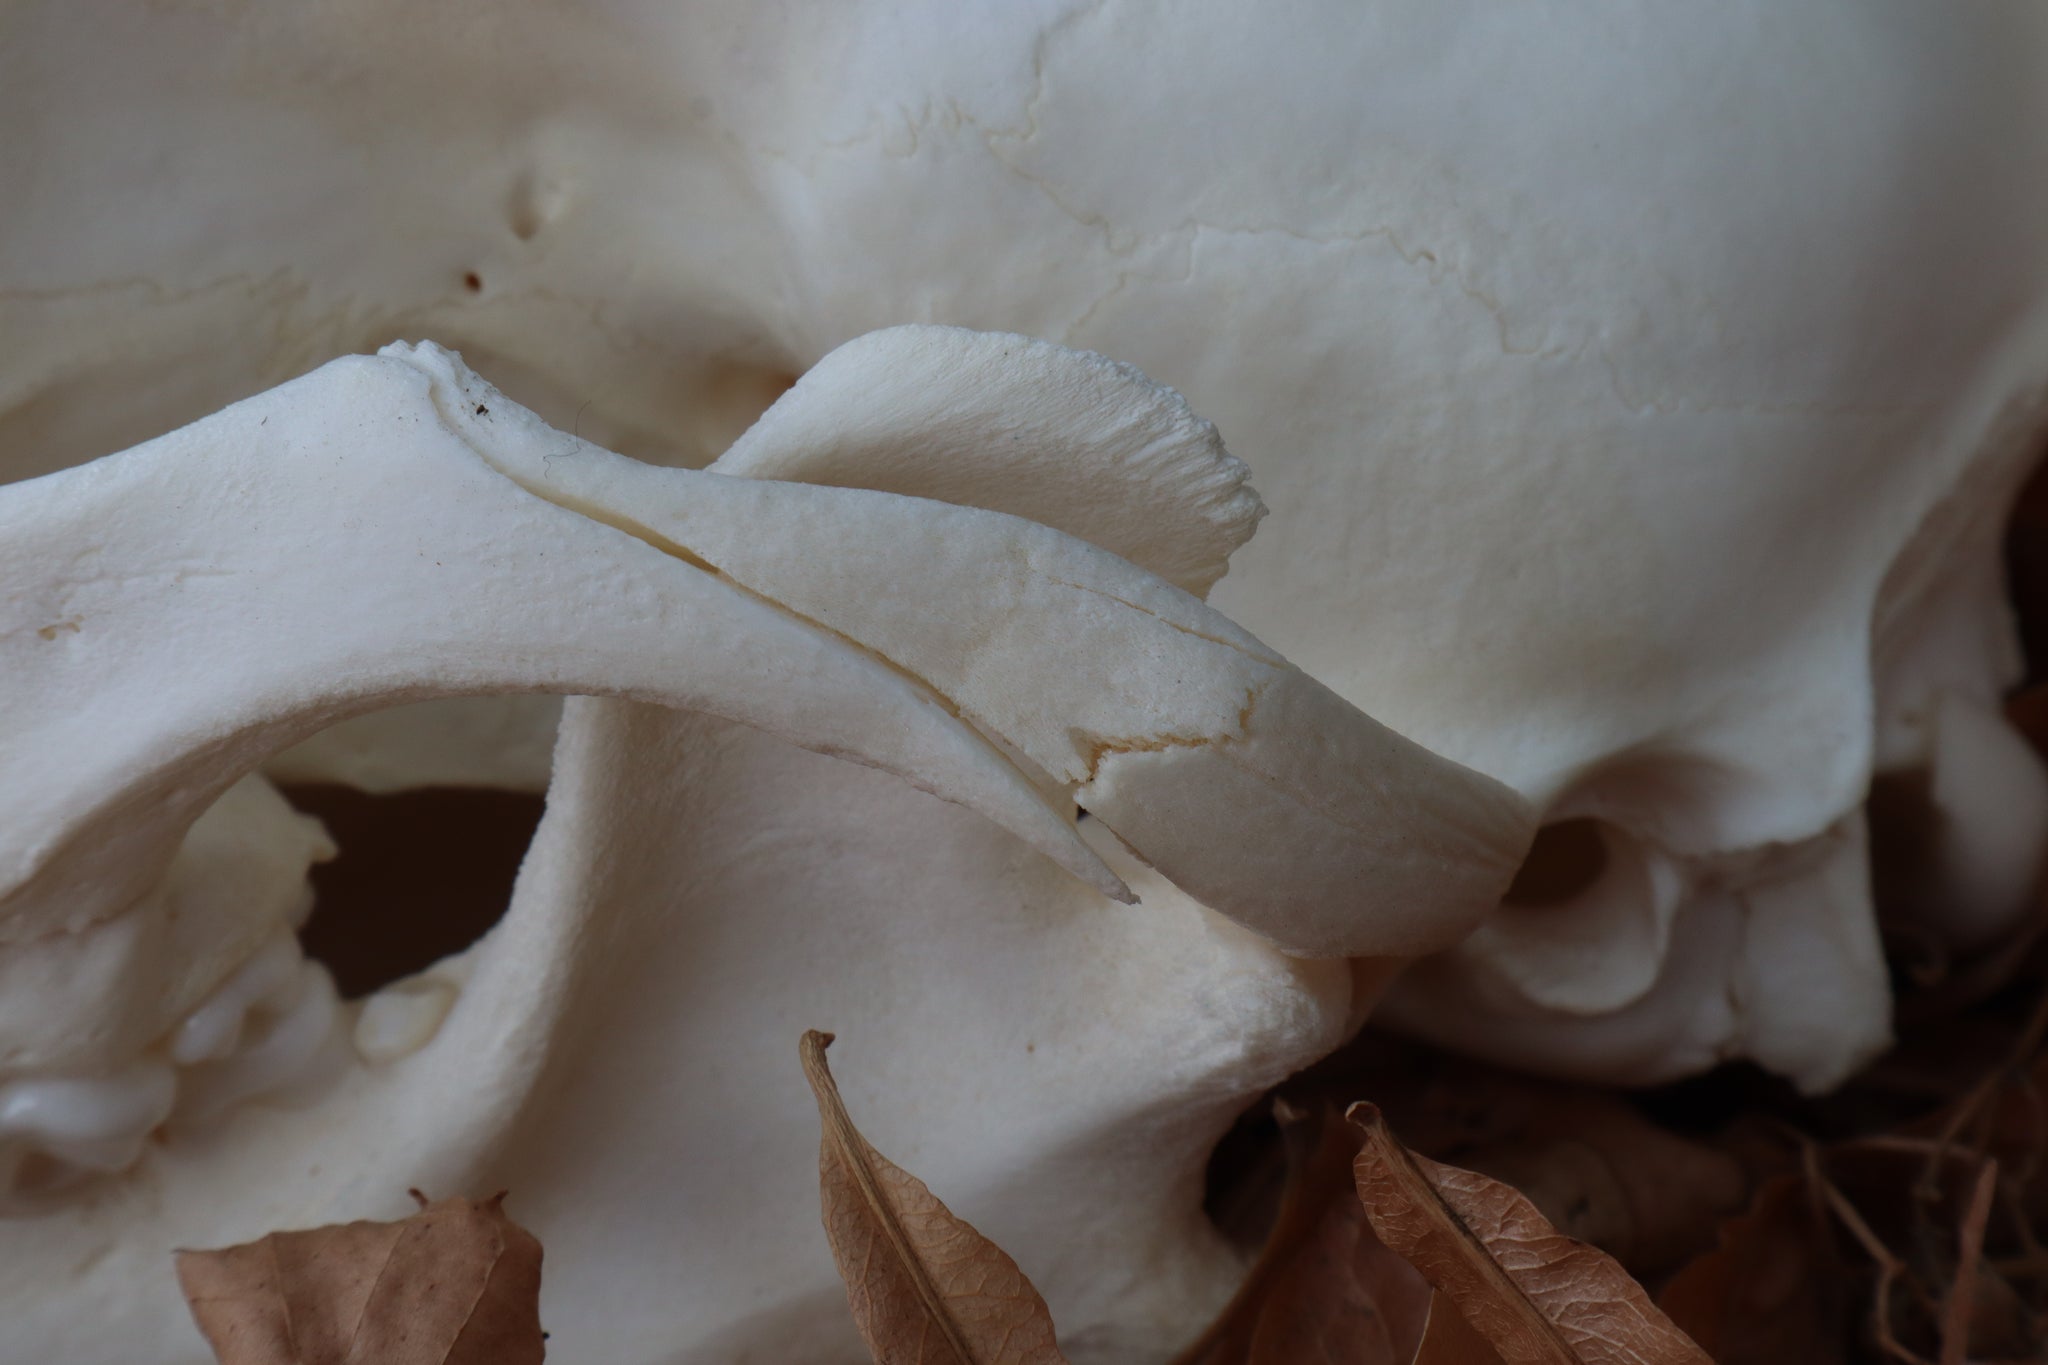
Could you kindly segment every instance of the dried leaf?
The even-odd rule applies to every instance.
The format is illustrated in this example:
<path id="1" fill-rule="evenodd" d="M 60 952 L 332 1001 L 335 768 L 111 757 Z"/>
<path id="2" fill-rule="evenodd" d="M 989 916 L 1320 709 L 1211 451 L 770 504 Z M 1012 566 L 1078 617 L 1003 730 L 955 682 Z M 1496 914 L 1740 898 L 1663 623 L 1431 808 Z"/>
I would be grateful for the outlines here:
<path id="1" fill-rule="evenodd" d="M 1177 1359 L 1174 1365 L 1409 1365 L 1423 1337 L 1432 1292 L 1424 1279 L 1373 1234 L 1355 1193 L 1350 1167 L 1358 1146 L 1357 1132 L 1336 1119 L 1334 1110 L 1312 1119 L 1282 1105 L 1280 1118 L 1290 1149 L 1292 1176 L 1273 1231 L 1247 1279 L 1213 1325 Z"/>
<path id="2" fill-rule="evenodd" d="M 1678 1265 L 1711 1240 L 1721 1219 L 1740 1212 L 1748 1195 L 1742 1166 L 1727 1154 L 1679 1136 L 1649 1121 L 1635 1106 L 1611 1093 L 1469 1065 L 1449 1066 L 1416 1105 L 1422 1129 L 1449 1141 L 1414 1140 L 1414 1147 L 1433 1158 L 1513 1184 L 1558 1230 L 1599 1247 L 1643 1277 Z"/>
<path id="3" fill-rule="evenodd" d="M 1393 1137 L 1376 1107 L 1359 1103 L 1347 1114 L 1366 1134 L 1354 1168 L 1360 1197 L 1379 1239 L 1408 1259 L 1493 1347 L 1508 1365 L 1707 1365 L 1708 1356 L 1656 1308 L 1640 1285 L 1603 1252 L 1558 1233 L 1523 1196 L 1496 1180 L 1413 1156 Z"/>
<path id="4" fill-rule="evenodd" d="M 1499 1354 L 1486 1339 L 1476 1331 L 1444 1294 L 1437 1293 L 1432 1296 L 1423 1338 L 1409 1365 L 1503 1365 Z"/>
<path id="5" fill-rule="evenodd" d="M 832 1036 L 811 1030 L 801 1041 L 803 1067 L 818 1102 L 822 1127 L 820 1166 L 824 1224 L 858 1327 L 878 1365 L 1065 1365 L 1046 1304 L 1007 1254 L 946 1208 L 921 1181 L 893 1165 L 864 1140 L 848 1116 L 824 1057 Z"/>
<path id="6" fill-rule="evenodd" d="M 1826 1230 L 1803 1176 L 1779 1177 L 1760 1190 L 1750 1210 L 1721 1226 L 1718 1247 L 1695 1258 L 1664 1287 L 1658 1305 L 1722 1365 L 1772 1365 L 1793 1360 L 1805 1365 L 1824 1365 L 1844 1359 L 1843 1316 L 1833 1291 L 1833 1263 Z"/>
<path id="7" fill-rule="evenodd" d="M 1420 1343 L 1428 1305 L 1427 1285 L 1417 1277 L 1413 1291 L 1406 1283 L 1414 1270 L 1378 1240 L 1353 1198 L 1349 1207 L 1334 1208 L 1289 1260 L 1286 1270 L 1276 1279 L 1254 1322 L 1245 1365 L 1408 1365 Z M 1402 1303 L 1412 1292 L 1416 1304 L 1411 1312 Z"/>
<path id="8" fill-rule="evenodd" d="M 457 1198 L 429 1203 L 415 1191 L 422 1211 L 398 1222 L 363 1222 L 269 1235 L 255 1242 L 218 1250 L 178 1252 L 177 1273 L 191 1312 L 222 1365 L 539 1365 L 545 1352 L 538 1307 L 542 1251 L 539 1241 L 504 1215 L 502 1194 L 481 1203 Z"/>

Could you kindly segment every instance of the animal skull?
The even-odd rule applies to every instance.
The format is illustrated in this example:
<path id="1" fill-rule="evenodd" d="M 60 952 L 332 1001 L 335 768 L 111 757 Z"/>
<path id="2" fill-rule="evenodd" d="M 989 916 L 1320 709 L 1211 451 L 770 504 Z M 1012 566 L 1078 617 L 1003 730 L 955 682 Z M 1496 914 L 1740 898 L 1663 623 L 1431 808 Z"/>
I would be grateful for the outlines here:
<path id="1" fill-rule="evenodd" d="M 2048 783 L 1995 710 L 2014 669 L 1994 534 L 2048 420 L 2042 15 L 2020 9 L 1927 19 L 1849 2 L 1785 7 L 1322 6 L 657 6 L 133 12 L 118 41 L 65 6 L 23 11 L 0 84 L 14 117 L 0 334 L 33 340 L 0 374 L 0 455 L 19 478 L 116 450 L 399 333 L 445 340 L 540 415 L 532 422 L 432 349 L 344 363 L 110 462 L 0 493 L 16 647 L 35 658 L 88 643 L 76 592 L 141 613 L 197 593 L 251 506 L 269 516 L 258 593 L 219 598 L 218 654 L 160 652 L 37 695 L 0 797 L 17 804 L 0 1036 L 15 1071 L 122 1081 L 44 1103 L 77 1165 L 115 1167 L 174 1102 L 172 1138 L 117 1181 L 0 1230 L 0 1306 L 46 1359 L 130 1357 L 177 1337 L 163 1248 L 397 1209 L 406 1185 L 510 1184 L 550 1246 L 548 1320 L 592 1360 L 851 1359 L 809 1206 L 807 1101 L 786 1053 L 804 1026 L 841 1030 L 841 1076 L 872 1135 L 1014 1253 L 1051 1301 L 1077 1360 L 1158 1355 L 1228 1288 L 1233 1265 L 1199 1221 L 1200 1162 L 1244 1101 L 1348 1034 L 1382 972 L 1273 950 L 1402 955 L 1449 943 L 1473 922 L 1528 836 L 1525 808 L 1418 746 L 1501 780 L 1549 822 L 1530 876 L 1470 934 L 1394 982 L 1379 1018 L 1471 1051 L 1568 1074 L 1651 1081 L 1744 1055 L 1823 1088 L 1883 1046 L 1888 1000 L 1871 909 L 1861 802 L 1875 772 L 1918 784 L 1929 853 L 1905 909 L 1967 952 L 2016 910 L 2048 829 Z M 375 703 L 510 688 L 610 693 L 568 704 L 542 827 L 506 921 L 468 955 L 345 1010 L 280 937 L 323 839 L 245 769 L 278 745 Z M 538 747 L 450 742 L 446 708 L 346 720 L 282 762 L 374 783 L 540 780 Z M 820 369 L 718 462 L 753 485 L 618 464 L 705 465 L 799 373 L 874 328 L 929 321 L 1050 337 L 1138 364 L 1187 394 L 1248 459 L 1273 515 L 1256 541 L 1239 475 L 1155 391 L 1046 350 L 1015 374 L 958 333 L 893 334 Z M 1067 605 L 1028 602 L 991 673 L 971 649 L 998 566 L 975 547 L 1025 544 L 1073 569 L 1159 668 L 1115 665 Z M 1306 700 L 1273 731 L 1289 799 L 1256 828 L 1230 822 L 1251 790 L 1166 780 L 1244 730 L 1242 670 L 1270 670 Z M 350 462 L 437 442 L 449 458 L 361 485 L 362 531 L 287 553 L 334 500 L 257 461 L 251 418 Z M 503 563 L 501 590 L 464 604 L 389 549 L 404 534 Z M 650 652 L 645 624 L 682 616 L 726 614 L 739 656 Z M 874 583 L 960 582 L 909 623 L 837 553 L 852 526 Z M 1327 728 L 1406 774 L 1383 792 L 1301 737 Z M 1377 857 L 1416 828 L 1463 838 L 1431 877 Z M 1310 837 L 1301 815 L 1331 790 L 1357 803 L 1351 838 Z M 246 451 L 247 488 L 189 458 L 201 441 Z M 456 735 L 552 725 L 523 700 Z M 368 1150 L 334 1126 L 335 1113 L 375 1114 L 387 1138 Z M 834 557 L 782 554 L 784 524 L 814 528 Z M 1105 806 L 1076 833 L 1057 803 L 1067 790 Z M 946 385 L 954 355 L 1002 400 Z M 295 1084 L 308 1106 L 228 1105 Z M 220 496 L 164 508 L 204 473 Z M 1075 425 L 1030 426 L 1038 393 Z"/>

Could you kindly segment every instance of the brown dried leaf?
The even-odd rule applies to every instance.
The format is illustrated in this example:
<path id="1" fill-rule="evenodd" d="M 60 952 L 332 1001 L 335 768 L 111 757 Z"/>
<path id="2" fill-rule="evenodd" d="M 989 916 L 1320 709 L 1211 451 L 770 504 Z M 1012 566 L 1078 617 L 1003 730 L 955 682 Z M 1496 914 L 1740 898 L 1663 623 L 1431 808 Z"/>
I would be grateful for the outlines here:
<path id="1" fill-rule="evenodd" d="M 921 1181 L 892 1164 L 865 1141 L 848 1116 L 824 1057 L 832 1036 L 811 1030 L 801 1041 L 802 1064 L 820 1109 L 822 1132 L 820 1167 L 824 1224 L 859 1329 L 878 1365 L 1065 1365 L 1046 1304 L 1015 1263 L 994 1244 L 948 1210 Z"/>
<path id="2" fill-rule="evenodd" d="M 1659 1306 L 1722 1365 L 1775 1365 L 1786 1361 L 1825 1365 L 1845 1359 L 1844 1320 L 1833 1289 L 1835 1271 L 1827 1233 L 1803 1176 L 1793 1175 L 1778 1178 L 1761 1189 L 1749 1211 L 1721 1226 L 1718 1247 L 1697 1257 L 1676 1275 L 1659 1296 Z"/>
<path id="3" fill-rule="evenodd" d="M 1733 1157 L 1660 1128 L 1620 1097 L 1584 1087 L 1506 1074 L 1487 1068 L 1456 1066 L 1422 1098 L 1422 1118 L 1446 1108 L 1467 1126 L 1466 1140 L 1441 1147 L 1418 1141 L 1417 1148 L 1436 1159 L 1501 1180 L 1517 1188 L 1562 1232 L 1600 1247 L 1637 1275 L 1647 1275 L 1673 1267 L 1710 1242 L 1720 1221 L 1741 1211 L 1748 1196 L 1746 1175 Z M 1446 1131 L 1451 1125 L 1440 1119 L 1427 1126 Z"/>
<path id="4" fill-rule="evenodd" d="M 258 1241 L 218 1250 L 178 1252 L 177 1274 L 195 1320 L 222 1365 L 539 1365 L 545 1352 L 538 1307 L 542 1251 L 539 1241 L 503 1213 L 503 1194 L 480 1203 L 458 1198 L 429 1203 L 415 1192 L 422 1211 L 398 1222 L 362 1222 L 268 1235 Z"/>
<path id="5" fill-rule="evenodd" d="M 1176 1359 L 1175 1365 L 1409 1365 L 1422 1339 L 1432 1292 L 1418 1273 L 1374 1236 L 1355 1193 L 1350 1167 L 1358 1145 L 1356 1130 L 1337 1120 L 1334 1110 L 1313 1119 L 1282 1106 L 1280 1117 L 1290 1149 L 1292 1175 L 1274 1230 L 1242 1287 L 1208 1331 Z"/>
<path id="6" fill-rule="evenodd" d="M 1409 1365 L 1503 1365 L 1500 1355 L 1466 1320 L 1444 1294 L 1433 1294 L 1423 1339 Z"/>
<path id="7" fill-rule="evenodd" d="M 1656 1308 L 1640 1285 L 1604 1252 L 1558 1233 L 1521 1194 L 1496 1180 L 1413 1156 L 1393 1137 L 1376 1107 L 1359 1103 L 1347 1114 L 1366 1134 L 1354 1168 L 1360 1197 L 1378 1237 L 1417 1268 L 1509 1365 L 1709 1365 L 1705 1353 Z"/>

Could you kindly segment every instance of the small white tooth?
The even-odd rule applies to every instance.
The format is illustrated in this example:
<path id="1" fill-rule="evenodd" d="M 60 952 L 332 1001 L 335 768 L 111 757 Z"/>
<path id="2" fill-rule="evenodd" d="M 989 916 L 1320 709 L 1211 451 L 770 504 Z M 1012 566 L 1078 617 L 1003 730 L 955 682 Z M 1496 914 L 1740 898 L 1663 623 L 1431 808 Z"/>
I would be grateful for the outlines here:
<path id="1" fill-rule="evenodd" d="M 268 992 L 255 1012 L 261 1021 L 255 1036 L 229 1057 L 196 1065 L 185 1073 L 176 1122 L 181 1126 L 204 1124 L 243 1100 L 259 1096 L 269 1097 L 324 1079 L 323 1055 L 333 1050 L 341 1020 L 338 998 L 327 970 L 318 963 L 302 962 L 293 978 Z"/>
<path id="2" fill-rule="evenodd" d="M 302 955 L 296 937 L 288 932 L 274 937 L 182 1021 L 173 1032 L 166 1051 L 173 1062 L 185 1066 L 222 1059 L 234 1051 L 240 1041 L 245 1018 L 250 1008 L 295 984 Z"/>
<path id="3" fill-rule="evenodd" d="M 354 1042 L 357 1053 L 371 1064 L 389 1063 L 418 1051 L 434 1038 L 453 1005 L 459 992 L 455 984 L 441 978 L 416 977 L 385 988 L 363 1002 L 354 1030 Z"/>
<path id="4" fill-rule="evenodd" d="M 120 1170 L 138 1158 L 143 1141 L 170 1113 L 177 1097 L 178 1083 L 174 1069 L 159 1061 L 139 1060 L 119 1072 L 103 1077 L 22 1077 L 0 1085 L 0 1141 L 22 1144 L 73 1165 L 100 1171 Z"/>

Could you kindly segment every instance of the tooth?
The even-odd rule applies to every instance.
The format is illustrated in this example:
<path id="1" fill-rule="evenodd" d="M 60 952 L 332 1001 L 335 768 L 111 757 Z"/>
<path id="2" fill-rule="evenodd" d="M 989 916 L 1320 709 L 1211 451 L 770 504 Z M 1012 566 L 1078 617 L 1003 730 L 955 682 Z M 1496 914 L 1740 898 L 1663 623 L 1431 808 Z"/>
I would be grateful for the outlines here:
<path id="1" fill-rule="evenodd" d="M 354 1029 L 354 1047 L 364 1061 L 375 1064 L 392 1062 L 419 1050 L 432 1040 L 454 1004 L 458 991 L 452 982 L 431 978 L 416 978 L 392 985 L 370 997 L 363 1004 Z"/>
<path id="2" fill-rule="evenodd" d="M 269 1017 L 267 1027 L 225 1059 L 198 1064 L 184 1074 L 176 1122 L 181 1128 L 204 1124 L 240 1101 L 253 1097 L 286 1098 L 282 1091 L 313 1088 L 326 1080 L 341 1020 L 338 998 L 327 970 L 317 963 L 301 963 L 296 973 L 255 1003 L 252 1013 Z"/>
<path id="3" fill-rule="evenodd" d="M 293 982 L 302 956 L 295 938 L 286 933 L 270 941 L 177 1026 L 167 1047 L 170 1059 L 182 1067 L 221 1059 L 232 1053 L 240 1040 L 245 1016 L 254 1004 Z"/>
<path id="4" fill-rule="evenodd" d="M 103 1077 L 23 1077 L 0 1085 L 0 1142 L 22 1145 L 74 1166 L 96 1171 L 115 1171 L 135 1162 L 149 1133 L 167 1118 L 177 1097 L 177 1076 L 169 1064 L 140 1059 L 119 1072 Z"/>
<path id="5" fill-rule="evenodd" d="M 152 1132 L 167 1123 L 179 1128 L 197 1126 L 254 1096 L 288 1101 L 303 1091 L 325 1085 L 344 1058 L 339 1001 L 326 968 L 305 961 L 293 934 L 276 935 L 171 1031 L 158 1056 L 141 1058 L 107 1076 L 28 1075 L 0 1083 L 0 1200 L 64 1187 L 83 1174 L 117 1172 L 135 1164 Z M 444 1001 L 432 1021 L 447 1013 Z"/>

